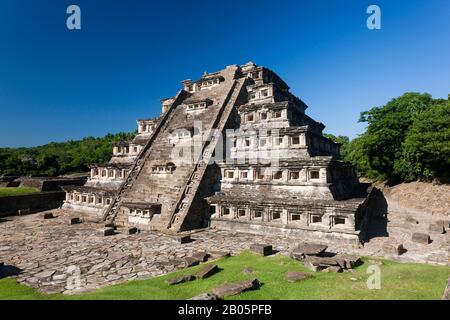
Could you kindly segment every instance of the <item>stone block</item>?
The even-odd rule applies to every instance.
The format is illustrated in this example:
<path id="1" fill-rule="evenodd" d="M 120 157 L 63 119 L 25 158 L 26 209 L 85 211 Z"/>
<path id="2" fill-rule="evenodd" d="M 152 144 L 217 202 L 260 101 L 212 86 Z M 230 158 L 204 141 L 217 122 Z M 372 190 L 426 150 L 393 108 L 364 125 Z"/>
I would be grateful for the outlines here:
<path id="1" fill-rule="evenodd" d="M 214 274 L 220 270 L 216 264 L 210 264 L 208 265 L 207 265 L 200 271 L 196 274 L 197 278 L 202 279 L 206 278 Z"/>
<path id="2" fill-rule="evenodd" d="M 51 219 L 55 218 L 55 217 L 52 212 L 47 212 L 49 213 L 45 213 L 43 217 L 45 219 Z"/>
<path id="3" fill-rule="evenodd" d="M 444 225 L 441 223 L 435 222 L 437 223 L 430 224 L 429 227 L 428 231 L 431 233 L 444 234 L 446 231 Z"/>
<path id="4" fill-rule="evenodd" d="M 430 236 L 428 234 L 420 233 L 413 233 L 412 236 L 412 241 L 418 243 L 425 244 L 429 244 L 430 242 Z"/>
<path id="5" fill-rule="evenodd" d="M 217 295 L 210 293 L 203 293 L 199 295 L 191 298 L 188 300 L 199 300 L 210 301 L 217 300 L 219 299 Z"/>
<path id="6" fill-rule="evenodd" d="M 134 234 L 139 233 L 139 229 L 136 227 L 133 227 L 129 228 L 127 232 L 128 232 L 129 236 L 130 235 Z"/>
<path id="7" fill-rule="evenodd" d="M 192 255 L 193 258 L 197 259 L 201 262 L 206 262 L 208 257 L 208 254 L 206 252 L 202 251 L 201 252 L 197 252 L 193 254 Z"/>
<path id="8" fill-rule="evenodd" d="M 103 231 L 103 235 L 106 236 L 110 236 L 115 235 L 115 229 L 113 228 L 104 228 Z"/>
<path id="9" fill-rule="evenodd" d="M 342 272 L 342 268 L 339 266 L 331 266 L 327 268 L 323 271 L 325 271 L 333 273 L 338 273 Z"/>
<path id="10" fill-rule="evenodd" d="M 39 278 L 48 278 L 53 276 L 56 272 L 55 270 L 45 270 L 43 271 L 42 271 L 34 275 L 34 277 Z"/>
<path id="11" fill-rule="evenodd" d="M 199 264 L 201 261 L 199 259 L 192 257 L 187 257 L 183 259 L 183 261 L 185 265 L 186 268 L 189 267 L 195 266 Z"/>
<path id="12" fill-rule="evenodd" d="M 406 216 L 405 218 L 405 222 L 412 224 L 419 224 L 419 221 L 413 217 L 411 216 Z"/>
<path id="13" fill-rule="evenodd" d="M 299 245 L 298 245 L 295 251 L 300 252 L 301 252 L 306 255 L 319 255 L 326 251 L 326 250 L 328 247 L 327 245 L 316 243 L 303 243 Z"/>
<path id="14" fill-rule="evenodd" d="M 208 254 L 211 260 L 212 259 L 218 259 L 226 257 L 230 257 L 231 255 L 230 251 L 209 251 Z"/>
<path id="15" fill-rule="evenodd" d="M 295 282 L 306 279 L 311 277 L 311 275 L 307 273 L 301 272 L 286 272 L 285 277 L 287 281 L 291 282 Z"/>
<path id="16" fill-rule="evenodd" d="M 174 278 L 168 279 L 166 282 L 170 285 L 174 285 L 190 281 L 194 280 L 196 278 L 192 275 L 183 275 Z"/>
<path id="17" fill-rule="evenodd" d="M 272 254 L 273 250 L 271 245 L 263 244 L 253 244 L 252 246 L 251 244 L 250 250 L 255 253 L 260 255 L 265 256 Z"/>
<path id="18" fill-rule="evenodd" d="M 18 210 L 18 215 L 20 216 L 30 214 L 31 210 L 28 208 L 26 209 L 22 209 Z"/>
<path id="19" fill-rule="evenodd" d="M 437 224 L 441 224 L 445 227 L 443 228 L 449 229 L 450 227 L 450 220 L 440 220 L 436 221 Z"/>
<path id="20" fill-rule="evenodd" d="M 177 242 L 181 244 L 184 244 L 192 242 L 191 236 L 189 235 L 184 235 L 186 236 L 181 236 L 177 237 Z"/>
<path id="21" fill-rule="evenodd" d="M 335 257 L 337 261 L 339 266 L 343 269 L 351 269 L 363 263 L 360 257 L 358 256 L 353 256 L 344 254 L 340 254 Z"/>
<path id="22" fill-rule="evenodd" d="M 303 263 L 306 268 L 314 272 L 317 272 L 322 270 L 324 268 L 318 265 L 314 265 L 312 262 L 308 261 L 304 261 L 304 263 Z"/>
<path id="23" fill-rule="evenodd" d="M 80 224 L 84 222 L 84 219 L 80 217 L 76 217 L 74 218 L 70 218 L 69 221 L 69 225 L 71 225 Z"/>
<path id="24" fill-rule="evenodd" d="M 326 245 L 324 245 L 316 243 L 303 243 L 299 245 L 298 245 L 293 251 L 291 255 L 294 259 L 299 260 L 303 260 L 306 256 L 313 255 L 320 255 L 325 252 L 325 250 L 329 247 Z"/>
<path id="25" fill-rule="evenodd" d="M 386 254 L 400 255 L 404 253 L 405 251 L 403 244 L 393 243 L 384 243 L 382 247 L 383 252 Z"/>
<path id="26" fill-rule="evenodd" d="M 333 257 L 306 256 L 304 261 L 304 265 L 310 269 L 314 271 L 319 271 L 322 269 L 334 266 L 338 267 L 342 269 L 351 269 L 360 264 L 362 261 L 359 257 L 355 256 L 343 255 L 337 255 Z"/>
<path id="27" fill-rule="evenodd" d="M 251 279 L 253 280 L 248 280 L 235 283 L 227 284 L 221 286 L 213 290 L 213 294 L 214 294 L 220 298 L 224 298 L 230 296 L 236 295 L 245 291 L 255 289 L 259 287 L 260 285 L 259 281 L 256 279 Z"/>

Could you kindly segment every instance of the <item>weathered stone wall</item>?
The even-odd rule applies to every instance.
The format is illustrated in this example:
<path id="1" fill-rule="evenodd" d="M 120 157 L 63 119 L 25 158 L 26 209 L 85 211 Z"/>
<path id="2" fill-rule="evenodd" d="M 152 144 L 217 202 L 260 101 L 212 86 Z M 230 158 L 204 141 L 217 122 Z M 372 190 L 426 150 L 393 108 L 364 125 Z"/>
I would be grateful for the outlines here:
<path id="1" fill-rule="evenodd" d="M 41 191 L 57 191 L 61 190 L 61 186 L 67 186 L 71 185 L 82 186 L 86 182 L 86 178 L 79 178 L 75 179 L 71 178 L 66 179 L 62 178 L 57 178 L 35 177 L 22 177 L 16 180 L 20 182 L 20 187 L 26 187 L 35 188 Z"/>
<path id="2" fill-rule="evenodd" d="M 57 208 L 61 206 L 65 198 L 65 191 L 52 191 L 50 192 L 44 192 L 33 194 L 28 195 L 14 196 L 0 197 L 0 217 L 2 217 L 17 214 L 19 210 L 30 209 L 30 212 L 35 212 Z"/>
<path id="3" fill-rule="evenodd" d="M 337 240 L 341 243 L 347 243 L 356 246 L 360 243 L 359 236 L 359 232 L 356 231 L 352 232 L 340 232 L 329 230 L 315 230 L 300 228 L 299 227 L 293 228 L 286 226 L 281 227 L 279 226 L 273 226 L 265 224 L 259 224 L 243 221 L 220 219 L 213 219 L 211 222 L 211 227 L 216 229 L 227 230 L 235 232 L 251 233 L 259 235 L 268 235 L 281 236 L 309 241 L 313 240 L 321 242 L 332 242 Z"/>
<path id="4" fill-rule="evenodd" d="M 14 176 L 9 176 L 11 177 L 0 177 L 0 187 L 15 187 L 19 186 L 19 182 L 15 181 L 18 177 Z"/>

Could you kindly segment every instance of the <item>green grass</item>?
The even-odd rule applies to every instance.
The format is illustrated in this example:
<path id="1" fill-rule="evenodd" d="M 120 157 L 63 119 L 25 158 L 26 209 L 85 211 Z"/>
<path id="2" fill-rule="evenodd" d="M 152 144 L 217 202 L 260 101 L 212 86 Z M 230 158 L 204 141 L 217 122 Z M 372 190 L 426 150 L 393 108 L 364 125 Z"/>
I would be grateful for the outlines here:
<path id="1" fill-rule="evenodd" d="M 198 279 L 187 283 L 171 286 L 164 282 L 169 278 L 183 274 L 194 273 L 203 267 L 201 265 L 163 276 L 144 280 L 137 280 L 122 284 L 107 287 L 95 291 L 72 296 L 57 294 L 48 295 L 39 293 L 28 287 L 18 284 L 13 278 L 0 279 L 0 299 L 105 299 L 109 300 L 120 299 L 187 299 L 203 292 L 208 292 L 222 284 L 248 279 L 255 277 L 264 284 L 257 290 L 246 292 L 228 299 L 247 299 L 251 300 L 266 299 L 440 299 L 445 288 L 447 279 L 450 275 L 450 268 L 443 266 L 435 266 L 423 264 L 399 263 L 382 260 L 381 271 L 381 290 L 367 290 L 366 282 L 368 275 L 366 271 L 372 258 L 365 258 L 365 263 L 357 268 L 355 273 L 314 273 L 312 278 L 295 283 L 291 283 L 285 280 L 284 275 L 286 271 L 309 271 L 293 259 L 283 256 L 265 257 L 257 256 L 249 252 L 245 252 L 236 257 L 224 258 L 216 262 L 222 270 L 209 278 L 202 280 Z M 243 274 L 242 270 L 248 267 L 254 270 L 254 275 Z M 356 278 L 356 281 L 349 278 Z"/>
<path id="2" fill-rule="evenodd" d="M 20 187 L 0 187 L 0 197 L 11 196 L 15 196 L 31 194 L 39 192 L 39 190 L 34 188 Z"/>

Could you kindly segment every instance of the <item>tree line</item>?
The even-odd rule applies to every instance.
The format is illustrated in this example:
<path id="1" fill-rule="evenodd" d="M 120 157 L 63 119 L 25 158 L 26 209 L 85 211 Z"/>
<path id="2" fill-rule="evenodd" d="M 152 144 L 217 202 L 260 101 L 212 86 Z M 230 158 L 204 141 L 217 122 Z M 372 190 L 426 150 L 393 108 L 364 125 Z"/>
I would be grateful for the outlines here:
<path id="1" fill-rule="evenodd" d="M 108 134 L 103 137 L 96 138 L 92 137 L 87 137 L 81 140 L 58 143 L 51 143 L 41 146 L 26 148 L 0 148 L 0 176 L 22 176 L 26 175 L 55 176 L 72 173 L 87 172 L 89 164 L 98 163 L 103 164 L 108 162 L 112 156 L 112 151 L 114 142 L 132 140 L 136 133 L 119 133 L 117 134 Z"/>
<path id="2" fill-rule="evenodd" d="M 418 180 L 423 181 L 430 181 L 437 179 L 443 182 L 448 182 L 450 177 L 450 94 L 448 99 L 433 99 L 430 94 L 406 93 L 401 96 L 393 99 L 383 106 L 373 108 L 361 113 L 359 121 L 367 124 L 366 131 L 350 142 L 347 137 L 328 135 L 331 139 L 342 144 L 341 155 L 343 159 L 355 165 L 359 174 L 373 180 L 386 180 L 393 183 Z"/>

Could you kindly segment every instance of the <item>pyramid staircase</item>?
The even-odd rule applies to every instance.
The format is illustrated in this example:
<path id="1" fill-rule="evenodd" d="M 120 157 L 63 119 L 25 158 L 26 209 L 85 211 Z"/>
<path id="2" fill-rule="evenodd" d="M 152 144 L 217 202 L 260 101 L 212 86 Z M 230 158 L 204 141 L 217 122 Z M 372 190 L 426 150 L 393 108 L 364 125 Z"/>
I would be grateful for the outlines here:
<path id="1" fill-rule="evenodd" d="M 206 170 L 213 156 L 214 151 L 221 136 L 224 131 L 226 124 L 237 101 L 246 80 L 244 77 L 240 79 L 235 79 L 232 88 L 229 92 L 211 128 L 212 130 L 212 134 L 211 138 L 206 140 L 202 147 L 202 151 L 199 155 L 195 162 L 195 167 L 183 189 L 178 200 L 175 204 L 167 226 L 168 230 L 175 232 L 182 231 L 183 227 L 182 225 L 190 210 L 206 172 Z"/>

